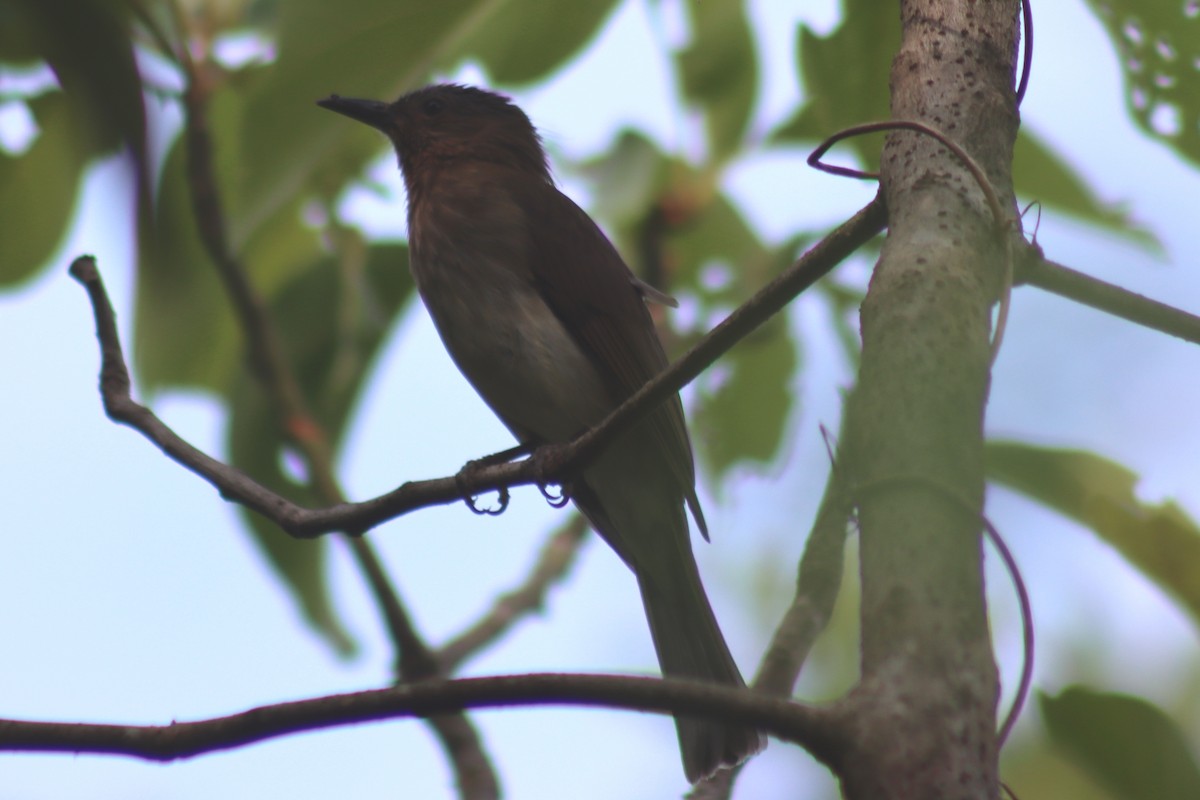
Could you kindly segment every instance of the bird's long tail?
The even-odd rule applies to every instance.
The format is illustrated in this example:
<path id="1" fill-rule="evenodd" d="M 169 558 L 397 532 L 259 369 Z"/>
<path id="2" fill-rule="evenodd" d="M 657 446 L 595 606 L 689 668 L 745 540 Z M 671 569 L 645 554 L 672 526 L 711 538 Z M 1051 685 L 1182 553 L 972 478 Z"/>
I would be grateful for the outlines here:
<path id="1" fill-rule="evenodd" d="M 687 553 L 680 566 L 663 574 L 639 576 L 638 582 L 661 669 L 665 676 L 708 681 L 727 686 L 744 687 L 744 682 L 724 640 L 705 594 L 691 553 Z M 762 749 L 766 743 L 761 733 L 752 728 L 697 717 L 677 716 L 676 722 L 685 774 L 692 784 L 720 769 L 734 766 Z"/>

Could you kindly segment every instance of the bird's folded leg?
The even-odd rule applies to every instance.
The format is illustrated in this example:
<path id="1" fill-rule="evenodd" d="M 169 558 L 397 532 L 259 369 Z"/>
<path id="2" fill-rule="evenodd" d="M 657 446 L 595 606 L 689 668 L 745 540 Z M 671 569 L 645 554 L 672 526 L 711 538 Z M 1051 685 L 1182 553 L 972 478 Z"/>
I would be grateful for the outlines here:
<path id="1" fill-rule="evenodd" d="M 467 462 L 455 476 L 455 481 L 466 505 L 476 514 L 498 516 L 506 510 L 510 499 L 509 488 L 501 486 L 498 490 L 498 506 L 494 508 L 481 508 L 477 506 L 474 488 L 477 474 L 482 470 L 488 467 L 508 462 L 530 452 L 531 446 L 523 444 L 509 449 Z"/>

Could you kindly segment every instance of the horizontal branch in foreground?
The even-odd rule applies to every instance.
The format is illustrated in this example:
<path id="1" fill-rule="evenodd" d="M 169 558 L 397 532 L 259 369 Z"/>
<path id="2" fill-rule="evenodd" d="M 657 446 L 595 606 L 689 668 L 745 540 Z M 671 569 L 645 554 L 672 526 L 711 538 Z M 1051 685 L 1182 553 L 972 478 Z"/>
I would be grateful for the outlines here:
<path id="1" fill-rule="evenodd" d="M 238 502 L 272 520 L 293 537 L 309 538 L 336 531 L 360 534 L 387 520 L 424 507 L 464 500 L 464 485 L 473 493 L 499 490 L 520 485 L 555 483 L 577 471 L 608 442 L 696 376 L 747 335 L 788 304 L 795 297 L 882 229 L 885 217 L 881 202 L 875 200 L 822 240 L 697 343 L 692 349 L 610 414 L 604 421 L 569 444 L 551 445 L 539 451 L 555 454 L 550 459 L 535 456 L 518 462 L 472 468 L 466 481 L 458 476 L 410 482 L 389 493 L 361 503 L 343 503 L 319 509 L 304 508 L 259 484 L 245 473 L 212 458 L 178 436 L 149 409 L 132 399 L 131 381 L 116 328 L 114 313 L 92 256 L 81 256 L 72 263 L 69 273 L 86 288 L 91 302 L 101 349 L 101 393 L 106 412 L 113 421 L 129 425 L 151 440 L 169 457 L 213 485 L 225 499 Z"/>
<path id="2" fill-rule="evenodd" d="M 61 752 L 122 755 L 157 761 L 170 761 L 233 748 L 294 733 L 395 718 L 422 718 L 471 709 L 523 706 L 568 705 L 615 708 L 670 714 L 687 713 L 754 725 L 777 738 L 799 744 L 824 763 L 834 763 L 846 746 L 845 731 L 835 707 L 815 707 L 712 684 L 692 681 L 605 675 L 531 674 L 427 682 L 276 704 L 208 720 L 151 726 L 0 720 L 0 752 Z"/>

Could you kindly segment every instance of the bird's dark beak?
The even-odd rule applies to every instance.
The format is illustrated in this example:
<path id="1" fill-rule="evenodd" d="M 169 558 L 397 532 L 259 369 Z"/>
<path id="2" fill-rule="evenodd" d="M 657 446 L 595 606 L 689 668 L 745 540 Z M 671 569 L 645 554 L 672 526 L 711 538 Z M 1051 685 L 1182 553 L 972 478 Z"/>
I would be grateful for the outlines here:
<path id="1" fill-rule="evenodd" d="M 388 104 L 379 101 L 363 99 L 341 97 L 337 95 L 331 95 L 327 98 L 317 101 L 319 106 L 359 121 L 385 132 L 391 127 L 391 117 Z"/>

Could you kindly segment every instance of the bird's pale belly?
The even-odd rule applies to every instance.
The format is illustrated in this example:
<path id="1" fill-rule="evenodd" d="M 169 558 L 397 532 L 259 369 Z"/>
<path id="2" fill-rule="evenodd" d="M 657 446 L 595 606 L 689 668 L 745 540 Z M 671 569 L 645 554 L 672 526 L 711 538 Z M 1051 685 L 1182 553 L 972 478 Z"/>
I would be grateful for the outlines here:
<path id="1" fill-rule="evenodd" d="M 501 280 L 474 279 L 455 269 L 414 269 L 421 295 L 442 339 L 456 365 L 488 405 L 523 440 L 533 437 L 547 442 L 566 441 L 600 420 L 613 406 L 607 390 L 582 350 L 532 286 L 501 273 L 490 276 Z"/>

